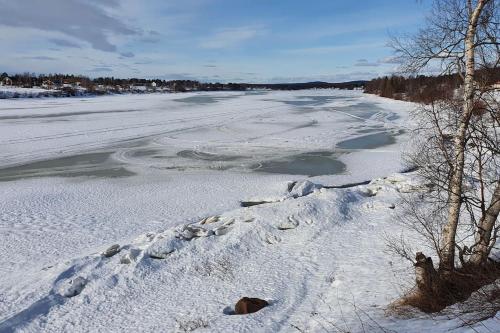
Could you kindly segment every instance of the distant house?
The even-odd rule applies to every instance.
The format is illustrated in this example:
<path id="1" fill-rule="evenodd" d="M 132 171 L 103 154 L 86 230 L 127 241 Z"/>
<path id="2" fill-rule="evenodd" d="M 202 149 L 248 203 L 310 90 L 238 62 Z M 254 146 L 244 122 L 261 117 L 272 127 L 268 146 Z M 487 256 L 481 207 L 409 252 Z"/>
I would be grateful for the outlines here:
<path id="1" fill-rule="evenodd" d="M 151 87 L 156 88 L 157 87 L 157 83 L 153 81 L 151 84 Z"/>
<path id="2" fill-rule="evenodd" d="M 12 86 L 12 80 L 8 77 L 6 77 L 0 81 L 0 85 L 3 86 Z"/>

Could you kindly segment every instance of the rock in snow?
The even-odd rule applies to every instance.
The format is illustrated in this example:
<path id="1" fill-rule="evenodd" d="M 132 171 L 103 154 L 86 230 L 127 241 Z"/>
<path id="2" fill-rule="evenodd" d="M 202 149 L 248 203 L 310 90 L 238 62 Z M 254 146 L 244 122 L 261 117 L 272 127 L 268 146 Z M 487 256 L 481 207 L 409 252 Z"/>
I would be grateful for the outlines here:
<path id="1" fill-rule="evenodd" d="M 115 244 L 111 246 L 103 252 L 103 256 L 108 258 L 111 257 L 120 252 L 121 249 L 119 244 Z"/>
<path id="2" fill-rule="evenodd" d="M 214 231 L 215 235 L 218 236 L 224 235 L 228 233 L 230 229 L 230 227 L 226 226 L 220 226 L 222 227 L 215 228 Z"/>
<path id="3" fill-rule="evenodd" d="M 239 314 L 240 315 L 245 314 L 254 313 L 269 305 L 270 304 L 266 301 L 258 298 L 253 298 L 243 297 L 236 303 L 235 308 L 235 314 Z"/>
<path id="4" fill-rule="evenodd" d="M 200 221 L 200 224 L 209 224 L 217 222 L 219 220 L 219 216 L 210 216 L 205 218 Z"/>
<path id="5" fill-rule="evenodd" d="M 68 281 L 63 286 L 61 291 L 61 295 L 65 297 L 73 297 L 79 295 L 85 287 L 88 282 L 88 280 L 83 277 L 79 276 L 74 279 L 72 279 Z"/>

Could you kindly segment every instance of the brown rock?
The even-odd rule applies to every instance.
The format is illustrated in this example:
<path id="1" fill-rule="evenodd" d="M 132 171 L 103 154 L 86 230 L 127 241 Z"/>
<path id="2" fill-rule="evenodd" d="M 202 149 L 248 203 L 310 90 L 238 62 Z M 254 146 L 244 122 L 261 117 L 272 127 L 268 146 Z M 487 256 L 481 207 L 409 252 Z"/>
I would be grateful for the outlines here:
<path id="1" fill-rule="evenodd" d="M 255 298 L 242 297 L 236 304 L 235 307 L 235 314 L 247 314 L 256 312 L 269 305 L 270 304 L 266 301 L 261 299 Z"/>

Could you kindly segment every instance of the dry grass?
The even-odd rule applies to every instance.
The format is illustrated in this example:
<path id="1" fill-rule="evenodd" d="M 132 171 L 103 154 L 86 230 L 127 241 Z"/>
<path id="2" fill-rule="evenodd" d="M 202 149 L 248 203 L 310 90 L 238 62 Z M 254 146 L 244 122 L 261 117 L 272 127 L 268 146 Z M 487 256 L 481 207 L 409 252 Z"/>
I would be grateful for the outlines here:
<path id="1" fill-rule="evenodd" d="M 452 305 L 457 304 L 456 309 L 463 315 L 467 314 L 468 319 L 466 322 L 476 321 L 477 322 L 495 316 L 500 309 L 500 264 L 491 262 L 487 265 L 482 267 L 465 267 L 458 269 L 441 280 L 436 292 L 430 293 L 426 293 L 419 290 L 416 287 L 406 295 L 401 298 L 390 305 L 389 310 L 391 313 L 401 314 L 408 311 L 408 307 L 416 308 L 425 313 L 434 313 L 439 312 Z"/>

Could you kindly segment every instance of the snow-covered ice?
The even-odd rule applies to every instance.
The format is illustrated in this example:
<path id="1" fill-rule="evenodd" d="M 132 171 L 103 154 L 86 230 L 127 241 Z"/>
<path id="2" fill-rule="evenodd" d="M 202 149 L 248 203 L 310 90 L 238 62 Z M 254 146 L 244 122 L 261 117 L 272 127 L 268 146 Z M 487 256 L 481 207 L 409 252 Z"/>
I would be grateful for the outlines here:
<path id="1" fill-rule="evenodd" d="M 406 276 L 411 278 L 411 266 L 385 252 L 384 234 L 398 231 L 393 219 L 401 192 L 423 191 L 409 174 L 399 174 L 402 170 L 401 154 L 407 140 L 408 112 L 412 104 L 384 99 L 352 91 L 315 90 L 290 92 L 202 93 L 109 96 L 105 97 L 0 101 L 0 314 L 0 332 L 117 332 L 121 331 L 168 332 L 191 330 L 210 332 L 324 332 L 349 331 L 444 332 L 461 324 L 444 316 L 403 319 L 384 315 L 386 306 L 404 290 Z M 230 316 L 223 312 L 243 296 L 263 298 L 272 305 L 250 316 Z M 368 184 L 345 188 L 329 187 L 379 178 Z M 240 207 L 242 201 L 268 202 L 250 207 Z M 483 322 L 479 330 L 495 323 Z"/>

